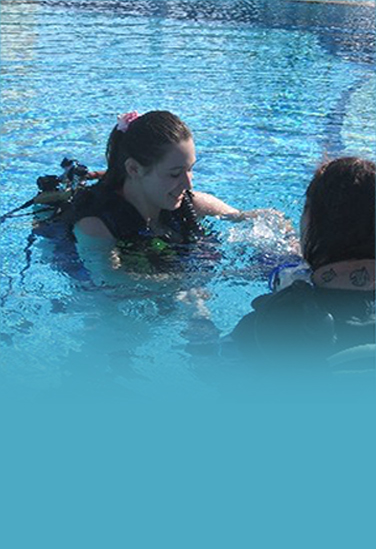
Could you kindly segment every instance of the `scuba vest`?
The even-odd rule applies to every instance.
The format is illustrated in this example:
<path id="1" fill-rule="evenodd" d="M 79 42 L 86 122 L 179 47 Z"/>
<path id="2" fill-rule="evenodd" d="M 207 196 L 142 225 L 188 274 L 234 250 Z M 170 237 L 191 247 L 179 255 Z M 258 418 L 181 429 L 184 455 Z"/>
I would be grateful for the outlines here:
<path id="1" fill-rule="evenodd" d="M 178 273 L 192 268 L 192 260 L 201 247 L 205 246 L 207 260 L 204 268 L 218 260 L 219 254 L 216 246 L 211 245 L 210 239 L 204 238 L 212 234 L 209 228 L 199 222 L 193 205 L 192 194 L 187 190 L 179 208 L 172 211 L 162 210 L 160 216 L 160 223 L 163 228 L 163 234 L 156 234 L 148 227 L 146 222 L 134 206 L 114 192 L 110 193 L 100 183 L 80 191 L 73 203 L 73 224 L 85 217 L 95 217 L 100 219 L 115 239 L 116 266 L 123 266 L 127 272 L 138 274 Z"/>
<path id="2" fill-rule="evenodd" d="M 101 183 L 85 189 L 80 189 L 72 203 L 73 209 L 73 224 L 85 217 L 98 217 L 117 241 L 142 238 L 151 238 L 154 234 L 148 227 L 146 222 L 134 206 L 114 192 L 110 193 L 103 188 Z M 206 235 L 204 228 L 199 222 L 193 204 L 191 191 L 186 191 L 182 204 L 177 210 L 170 211 L 162 210 L 160 216 L 161 224 L 167 231 L 159 237 L 167 242 L 174 242 L 180 244 L 188 244 L 197 240 L 199 236 Z"/>

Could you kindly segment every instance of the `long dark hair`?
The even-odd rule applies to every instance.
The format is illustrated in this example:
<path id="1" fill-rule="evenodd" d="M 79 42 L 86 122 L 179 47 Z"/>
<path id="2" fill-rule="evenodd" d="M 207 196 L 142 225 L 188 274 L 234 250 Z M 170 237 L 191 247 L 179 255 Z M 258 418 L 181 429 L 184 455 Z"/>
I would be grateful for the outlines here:
<path id="1" fill-rule="evenodd" d="M 344 157 L 327 162 L 318 168 L 306 192 L 306 210 L 308 214 L 308 223 L 306 233 L 302 244 L 304 257 L 310 265 L 314 269 L 332 262 L 355 259 L 375 259 L 375 163 L 355 157 Z"/>
<path id="2" fill-rule="evenodd" d="M 125 162 L 129 158 L 133 158 L 145 168 L 151 167 L 163 158 L 169 145 L 192 138 L 192 134 L 188 127 L 175 115 L 167 111 L 150 111 L 133 120 L 125 132 L 119 130 L 117 124 L 113 129 L 108 140 L 106 152 L 108 167 L 102 185 L 108 190 L 117 190 L 121 188 L 126 178 Z"/>
<path id="3" fill-rule="evenodd" d="M 112 200 L 114 191 L 121 190 L 127 175 L 125 167 L 125 163 L 128 158 L 133 158 L 145 168 L 150 168 L 156 163 L 162 160 L 167 151 L 169 145 L 192 138 L 192 134 L 188 127 L 175 115 L 167 111 L 151 111 L 132 120 L 125 132 L 120 130 L 117 124 L 113 129 L 107 142 L 106 155 L 108 167 L 102 179 L 96 184 L 83 189 L 76 194 L 69 213 L 68 221 L 72 225 L 83 217 L 99 215 L 106 200 Z"/>

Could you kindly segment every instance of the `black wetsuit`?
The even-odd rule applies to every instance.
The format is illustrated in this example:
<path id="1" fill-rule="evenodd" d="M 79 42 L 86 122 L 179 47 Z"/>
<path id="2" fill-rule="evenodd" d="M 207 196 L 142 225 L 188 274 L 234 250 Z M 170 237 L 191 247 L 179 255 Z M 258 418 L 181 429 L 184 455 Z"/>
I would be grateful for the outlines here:
<path id="1" fill-rule="evenodd" d="M 74 223 L 85 217 L 97 217 L 103 222 L 115 239 L 120 240 L 126 240 L 146 237 L 150 238 L 152 234 L 144 219 L 134 206 L 114 192 L 110 194 L 101 193 L 100 189 L 90 188 L 81 193 L 74 202 Z M 160 217 L 160 222 L 166 229 L 166 233 L 161 236 L 164 240 L 182 243 L 189 243 L 198 236 L 204 234 L 204 229 L 197 220 L 192 201 L 192 195 L 187 191 L 180 207 L 172 211 L 162 210 Z"/>
<path id="2" fill-rule="evenodd" d="M 317 363 L 321 360 L 352 347 L 375 344 L 375 293 L 371 291 L 364 291 L 329 289 L 317 287 L 302 281 L 297 281 L 278 293 L 259 296 L 252 303 L 254 311 L 242 318 L 231 334 L 232 339 L 240 350 L 253 362 L 285 363 L 303 366 Z"/>
<path id="3" fill-rule="evenodd" d="M 73 224 L 85 217 L 97 217 L 102 221 L 116 240 L 116 244 L 125 270 L 141 273 L 180 272 L 186 269 L 190 271 L 197 270 L 197 265 L 192 264 L 192 259 L 204 259 L 203 270 L 212 269 L 214 263 L 218 262 L 219 254 L 212 230 L 199 222 L 193 205 L 192 194 L 187 191 L 180 207 L 172 211 L 162 209 L 159 220 L 164 232 L 160 234 L 156 234 L 148 227 L 146 222 L 134 206 L 117 194 L 103 191 L 100 185 L 80 191 L 73 203 Z M 209 234 L 214 237 L 208 239 Z M 194 247 L 189 245 L 194 242 Z"/>

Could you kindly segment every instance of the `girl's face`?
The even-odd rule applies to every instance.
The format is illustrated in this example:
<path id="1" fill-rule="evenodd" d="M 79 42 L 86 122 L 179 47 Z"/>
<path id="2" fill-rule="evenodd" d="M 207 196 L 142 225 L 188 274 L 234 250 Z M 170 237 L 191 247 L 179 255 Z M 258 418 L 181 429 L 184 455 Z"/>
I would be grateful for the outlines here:
<path id="1" fill-rule="evenodd" d="M 183 199 L 185 191 L 191 189 L 193 176 L 192 169 L 196 160 L 194 144 L 191 138 L 169 146 L 166 154 L 161 161 L 154 165 L 150 170 L 142 170 L 139 183 L 141 187 L 144 199 L 152 208 L 159 209 L 174 210 L 180 207 Z"/>

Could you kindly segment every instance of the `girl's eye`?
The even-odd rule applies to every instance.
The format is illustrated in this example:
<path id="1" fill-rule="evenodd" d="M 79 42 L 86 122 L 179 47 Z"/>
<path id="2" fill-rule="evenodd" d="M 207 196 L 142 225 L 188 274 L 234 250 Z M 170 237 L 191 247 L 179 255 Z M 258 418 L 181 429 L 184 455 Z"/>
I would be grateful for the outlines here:
<path id="1" fill-rule="evenodd" d="M 178 178 L 180 176 L 180 172 L 178 173 L 172 173 L 170 174 L 172 178 Z"/>

